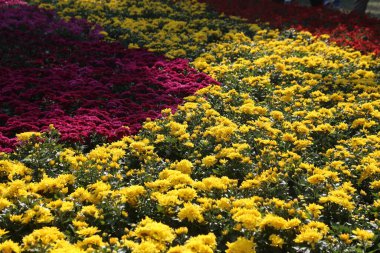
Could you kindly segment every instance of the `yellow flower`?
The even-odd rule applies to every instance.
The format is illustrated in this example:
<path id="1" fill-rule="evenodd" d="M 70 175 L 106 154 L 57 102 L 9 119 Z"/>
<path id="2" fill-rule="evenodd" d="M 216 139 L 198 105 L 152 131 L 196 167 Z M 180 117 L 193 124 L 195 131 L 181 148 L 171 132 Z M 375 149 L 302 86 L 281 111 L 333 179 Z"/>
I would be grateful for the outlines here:
<path id="1" fill-rule="evenodd" d="M 374 237 L 374 233 L 371 231 L 361 229 L 357 228 L 351 232 L 355 235 L 355 239 L 359 240 L 360 241 L 364 241 L 364 242 L 372 240 Z"/>
<path id="2" fill-rule="evenodd" d="M 182 220 L 186 220 L 185 219 L 191 222 L 192 222 L 196 221 L 200 223 L 204 221 L 204 218 L 202 214 L 202 209 L 197 205 L 190 203 L 184 203 L 184 205 L 178 213 L 178 218 Z"/>
<path id="3" fill-rule="evenodd" d="M 210 233 L 206 235 L 201 235 L 188 239 L 185 243 L 185 248 L 191 250 L 191 252 L 208 253 L 213 253 L 216 246 L 216 238 L 214 234 Z"/>
<path id="4" fill-rule="evenodd" d="M 158 253 L 162 252 L 159 247 L 158 245 L 151 241 L 144 241 L 134 247 L 132 252 L 135 253 Z"/>
<path id="5" fill-rule="evenodd" d="M 66 252 L 73 253 L 84 253 L 85 251 L 78 246 L 76 245 L 74 245 L 67 241 L 63 240 L 59 240 L 53 247 L 54 248 L 49 249 L 49 253 L 68 253 Z"/>
<path id="6" fill-rule="evenodd" d="M 131 186 L 122 188 L 118 191 L 115 192 L 122 195 L 122 201 L 127 203 L 133 206 L 136 206 L 138 203 L 139 198 L 145 195 L 146 193 L 146 191 L 144 187 L 139 185 L 133 185 Z"/>
<path id="7" fill-rule="evenodd" d="M 70 194 L 70 197 L 76 200 L 77 201 L 83 202 L 86 201 L 91 202 L 92 198 L 92 197 L 91 193 L 87 191 L 87 190 L 82 187 L 78 187 L 74 192 Z"/>
<path id="8" fill-rule="evenodd" d="M 28 168 L 22 163 L 17 161 L 5 160 L 1 160 L 0 163 L 0 171 L 2 175 L 0 176 L 7 176 L 9 180 L 14 180 L 12 179 L 16 176 L 23 176 L 25 181 L 30 181 L 28 180 L 27 179 L 27 175 L 31 175 L 32 174 L 32 170 Z M 1 207 L 1 203 L 0 205 Z"/>
<path id="9" fill-rule="evenodd" d="M 186 234 L 188 233 L 188 228 L 186 227 L 182 227 L 175 229 L 175 232 L 177 235 Z"/>
<path id="10" fill-rule="evenodd" d="M 113 245 L 119 245 L 119 239 L 116 237 L 111 237 L 109 240 L 110 244 Z"/>
<path id="11" fill-rule="evenodd" d="M 294 218 L 289 220 L 288 219 L 286 227 L 290 229 L 291 228 L 293 228 L 298 226 L 302 223 L 301 222 L 298 218 Z"/>
<path id="12" fill-rule="evenodd" d="M 0 252 L 5 253 L 17 253 L 21 252 L 21 247 L 16 243 L 11 240 L 7 240 L 2 243 L 0 243 Z"/>
<path id="13" fill-rule="evenodd" d="M 96 247 L 100 247 L 105 246 L 105 244 L 102 239 L 103 238 L 98 235 L 93 235 L 89 237 L 87 237 L 82 241 L 77 243 L 78 245 L 79 246 L 83 248 L 84 246 L 84 248 L 89 247 L 87 248 L 91 247 L 91 248 L 95 246 Z"/>
<path id="14" fill-rule="evenodd" d="M 282 217 L 271 214 L 267 214 L 262 220 L 260 223 L 260 227 L 263 229 L 265 229 L 265 227 L 270 227 L 274 228 L 278 230 L 285 229 L 287 229 L 287 220 L 286 220 L 283 218 Z"/>
<path id="15" fill-rule="evenodd" d="M 54 220 L 54 217 L 51 212 L 48 208 L 40 207 L 38 207 L 35 214 L 37 224 L 38 223 L 48 223 Z"/>
<path id="16" fill-rule="evenodd" d="M 8 199 L 4 198 L 0 198 L 0 211 L 1 211 L 6 208 L 12 205 L 13 205 L 12 202 L 11 203 Z"/>
<path id="17" fill-rule="evenodd" d="M 227 242 L 227 247 L 226 253 L 255 253 L 255 246 L 254 242 L 243 237 L 239 237 L 237 240 L 231 243 L 229 242 Z"/>
<path id="18" fill-rule="evenodd" d="M 191 251 L 193 250 L 187 248 L 184 246 L 176 246 L 169 248 L 169 249 L 167 253 L 192 253 L 195 251 Z"/>
<path id="19" fill-rule="evenodd" d="M 196 197 L 197 196 L 197 192 L 196 190 L 192 188 L 186 187 L 187 188 L 178 189 L 177 192 L 178 195 L 182 200 L 186 201 L 190 201 Z"/>
<path id="20" fill-rule="evenodd" d="M 333 133 L 335 131 L 333 126 L 327 123 L 323 124 L 318 125 L 315 129 L 314 127 L 314 131 L 319 132 L 321 132 L 321 134 L 326 133 L 324 134 L 329 133 Z"/>
<path id="21" fill-rule="evenodd" d="M 168 207 L 173 206 L 173 207 L 181 203 L 182 202 L 178 199 L 178 195 L 174 194 L 163 194 L 159 192 L 153 192 L 151 195 L 152 198 L 158 201 L 158 204 L 163 207 Z"/>
<path id="22" fill-rule="evenodd" d="M 319 198 L 319 202 L 323 204 L 329 202 L 334 203 L 345 208 L 350 211 L 354 209 L 355 207 L 354 202 L 351 201 L 352 197 L 346 193 L 343 189 L 339 189 L 331 191 L 330 191 L 326 197 L 321 197 Z"/>
<path id="23" fill-rule="evenodd" d="M 230 199 L 226 198 L 222 198 L 218 200 L 216 200 L 216 204 L 217 208 L 224 210 L 230 210 L 232 206 L 231 203 Z"/>
<path id="24" fill-rule="evenodd" d="M 308 224 L 303 226 L 304 227 L 300 229 L 302 230 L 307 229 L 316 229 L 324 235 L 326 235 L 329 231 L 329 227 L 325 223 L 317 221 L 310 221 Z"/>
<path id="25" fill-rule="evenodd" d="M 47 192 L 54 193 L 59 191 L 62 192 L 66 186 L 74 183 L 75 182 L 75 178 L 76 177 L 71 174 L 62 174 L 55 178 L 48 177 L 47 175 L 44 175 L 42 180 L 34 186 L 36 192 Z"/>
<path id="26" fill-rule="evenodd" d="M 210 191 L 214 189 L 225 190 L 226 190 L 230 187 L 236 187 L 237 183 L 237 180 L 232 179 L 228 179 L 230 178 L 223 176 L 225 177 L 220 178 L 213 176 L 205 178 L 204 178 L 200 184 L 195 185 L 195 188 L 199 188 L 203 190 L 207 190 Z"/>
<path id="27" fill-rule="evenodd" d="M 87 206 L 83 206 L 81 211 L 79 212 L 82 214 L 91 216 L 97 219 L 100 217 L 100 212 L 95 205 L 91 205 Z"/>
<path id="28" fill-rule="evenodd" d="M 21 214 L 19 215 L 10 215 L 10 221 L 15 222 L 21 222 L 23 217 L 23 215 Z"/>
<path id="29" fill-rule="evenodd" d="M 6 234 L 9 232 L 4 229 L 0 229 L 0 237 L 1 237 Z"/>
<path id="30" fill-rule="evenodd" d="M 217 162 L 217 160 L 215 156 L 210 155 L 205 157 L 202 160 L 202 164 L 207 167 L 210 167 L 216 164 Z"/>
<path id="31" fill-rule="evenodd" d="M 28 235 L 23 237 L 22 242 L 23 240 L 24 248 L 27 249 L 32 249 L 36 246 L 41 243 L 43 245 L 52 245 L 65 238 L 65 235 L 61 232 L 60 232 L 58 228 L 54 227 L 44 227 L 40 229 L 35 229 L 33 232 Z"/>
<path id="32" fill-rule="evenodd" d="M 282 140 L 286 142 L 295 142 L 297 139 L 297 137 L 293 134 L 288 133 L 284 133 L 282 137 Z"/>
<path id="33" fill-rule="evenodd" d="M 269 238 L 269 239 L 271 242 L 271 246 L 283 248 L 282 247 L 284 243 L 284 240 L 279 236 L 275 234 L 271 234 Z"/>
<path id="34" fill-rule="evenodd" d="M 89 237 L 87 236 L 91 236 L 101 231 L 96 227 L 87 227 L 85 228 L 81 228 L 80 230 L 76 231 L 76 233 L 82 236 Z"/>
<path id="35" fill-rule="evenodd" d="M 165 141 L 165 135 L 159 134 L 156 136 L 156 139 L 154 143 L 160 143 L 164 141 Z"/>
<path id="36" fill-rule="evenodd" d="M 74 202 L 68 201 L 63 201 L 61 207 L 60 206 L 60 211 L 65 212 L 72 211 L 74 208 Z"/>
<path id="37" fill-rule="evenodd" d="M 261 216 L 260 212 L 253 208 L 233 208 L 231 211 L 233 214 L 232 218 L 237 222 L 241 223 L 246 229 L 254 231 L 260 223 L 261 217 Z"/>
<path id="38" fill-rule="evenodd" d="M 72 223 L 76 229 L 81 229 L 89 226 L 88 225 L 86 222 L 78 220 L 73 220 Z"/>
<path id="39" fill-rule="evenodd" d="M 17 134 L 16 133 L 16 138 L 20 141 L 28 141 L 32 136 L 39 137 L 41 136 L 41 133 L 37 132 L 25 132 Z"/>
<path id="40" fill-rule="evenodd" d="M 175 165 L 175 168 L 183 173 L 187 174 L 191 174 L 193 168 L 193 164 L 188 160 L 184 159 L 185 160 L 182 160 Z"/>
<path id="41" fill-rule="evenodd" d="M 305 229 L 307 230 L 303 230 L 300 234 L 298 234 L 294 240 L 294 242 L 299 243 L 305 243 L 309 244 L 314 248 L 316 243 L 317 243 L 323 238 L 323 234 L 322 234 L 315 229 Z"/>
<path id="42" fill-rule="evenodd" d="M 370 188 L 375 189 L 379 189 L 380 187 L 380 180 L 376 180 L 370 183 Z M 0 205 L 1 207 L 1 203 Z"/>
<path id="43" fill-rule="evenodd" d="M 139 49 L 140 48 L 138 44 L 134 43 L 130 43 L 128 46 L 128 49 Z"/>
<path id="44" fill-rule="evenodd" d="M 175 238 L 175 233 L 173 229 L 166 225 L 160 222 L 156 222 L 148 217 L 147 217 L 139 223 L 135 230 L 135 235 L 143 240 L 153 240 L 159 242 L 171 243 Z"/>
<path id="45" fill-rule="evenodd" d="M 161 114 L 164 116 L 167 116 L 171 114 L 172 113 L 172 109 L 168 108 L 161 110 Z"/>
<path id="46" fill-rule="evenodd" d="M 193 181 L 191 177 L 187 174 L 181 172 L 177 170 L 172 170 L 166 169 L 161 172 L 160 172 L 159 176 L 160 180 L 156 180 L 160 183 L 159 184 L 163 183 L 162 181 L 166 180 L 169 185 L 172 186 L 180 187 L 180 185 L 192 185 L 193 183 Z M 147 182 L 146 185 L 149 185 Z"/>
<path id="47" fill-rule="evenodd" d="M 305 150 L 305 148 L 312 145 L 313 143 L 312 141 L 308 140 L 297 140 L 294 142 L 294 146 L 295 145 L 297 149 L 301 150 Z"/>
<path id="48" fill-rule="evenodd" d="M 283 120 L 284 118 L 284 116 L 282 112 L 278 111 L 271 111 L 270 116 L 279 121 Z"/>
<path id="49" fill-rule="evenodd" d="M 339 237 L 344 243 L 348 244 L 352 243 L 352 240 L 350 239 L 350 235 L 345 233 L 341 234 L 340 233 Z"/>
<path id="50" fill-rule="evenodd" d="M 309 204 L 306 208 L 306 210 L 310 212 L 313 216 L 314 218 L 318 218 L 321 213 L 321 211 L 324 207 L 314 203 Z"/>

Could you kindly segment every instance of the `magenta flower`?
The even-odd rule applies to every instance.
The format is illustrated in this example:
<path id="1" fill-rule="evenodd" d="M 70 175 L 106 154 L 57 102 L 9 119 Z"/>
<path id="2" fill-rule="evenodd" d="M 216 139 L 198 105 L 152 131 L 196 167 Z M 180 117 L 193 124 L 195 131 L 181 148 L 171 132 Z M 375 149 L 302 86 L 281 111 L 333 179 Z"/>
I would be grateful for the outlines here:
<path id="1" fill-rule="evenodd" d="M 99 27 L 94 30 L 92 25 L 81 20 L 62 21 L 53 12 L 27 6 L 18 8 L 0 8 L 0 46 L 0 55 L 2 55 L 0 62 L 0 147 L 8 152 L 15 144 L 15 134 L 26 131 L 43 131 L 48 129 L 49 124 L 53 124 L 61 134 L 62 141 L 79 142 L 92 145 L 100 141 L 112 141 L 129 134 L 136 134 L 147 117 L 154 119 L 160 116 L 161 110 L 165 108 L 175 108 L 184 98 L 199 89 L 213 83 L 218 84 L 215 80 L 189 67 L 187 60 L 181 59 L 170 61 L 161 56 L 142 50 L 129 50 L 117 43 L 107 43 L 100 40 Z"/>

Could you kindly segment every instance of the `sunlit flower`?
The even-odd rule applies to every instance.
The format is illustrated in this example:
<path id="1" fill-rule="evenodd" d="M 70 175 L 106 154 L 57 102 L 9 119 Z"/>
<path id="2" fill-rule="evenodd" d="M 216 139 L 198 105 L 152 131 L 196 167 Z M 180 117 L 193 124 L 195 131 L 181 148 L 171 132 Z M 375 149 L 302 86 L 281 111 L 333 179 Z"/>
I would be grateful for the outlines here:
<path id="1" fill-rule="evenodd" d="M 357 228 L 351 232 L 355 235 L 355 239 L 359 240 L 360 241 L 369 241 L 373 239 L 375 235 L 374 234 L 372 231 L 365 230 Z"/>
<path id="2" fill-rule="evenodd" d="M 270 235 L 269 239 L 271 242 L 271 244 L 272 246 L 282 248 L 282 247 L 284 243 L 284 238 L 283 240 L 280 236 L 273 234 L 271 235 Z"/>
<path id="3" fill-rule="evenodd" d="M 17 253 L 21 252 L 21 247 L 16 243 L 11 240 L 7 240 L 1 243 L 0 244 L 0 251 L 4 253 Z"/>
<path id="4" fill-rule="evenodd" d="M 231 243 L 232 242 L 227 242 L 227 248 L 229 248 L 225 251 L 228 253 L 252 253 L 256 252 L 255 250 L 255 246 L 254 242 L 243 237 L 239 237 L 237 240 Z"/>
<path id="5" fill-rule="evenodd" d="M 204 218 L 202 214 L 202 209 L 197 205 L 190 203 L 184 203 L 184 206 L 180 210 L 178 213 L 178 218 L 182 220 L 186 220 L 185 219 L 191 222 L 197 221 L 198 222 L 203 222 L 204 220 Z"/>

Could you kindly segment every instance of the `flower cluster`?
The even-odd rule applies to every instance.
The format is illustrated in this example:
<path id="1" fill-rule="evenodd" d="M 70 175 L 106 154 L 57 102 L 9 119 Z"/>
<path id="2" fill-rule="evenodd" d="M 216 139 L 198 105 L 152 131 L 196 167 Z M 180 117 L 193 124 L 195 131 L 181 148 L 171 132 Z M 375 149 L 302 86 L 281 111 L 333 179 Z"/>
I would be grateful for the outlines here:
<path id="1" fill-rule="evenodd" d="M 358 15 L 354 13 L 346 14 L 333 9 L 311 8 L 293 4 L 289 5 L 279 4 L 271 0 L 259 0 L 251 1 L 241 0 L 237 1 L 219 0 L 202 0 L 202 2 L 206 2 L 218 10 L 229 15 L 238 15 L 246 18 L 254 22 L 260 21 L 263 22 L 269 22 L 271 26 L 282 29 L 291 27 L 300 30 L 305 30 L 311 32 L 315 35 L 330 34 L 330 40 L 340 45 L 352 47 L 363 52 L 372 52 L 376 54 L 380 54 L 380 39 L 379 19 Z"/>
<path id="2" fill-rule="evenodd" d="M 161 109 L 173 107 L 182 102 L 182 98 L 193 93 L 198 89 L 217 82 L 189 67 L 187 60 L 181 59 L 170 61 L 161 56 L 141 50 L 126 49 L 119 44 L 102 42 L 98 29 L 82 20 L 73 19 L 69 22 L 64 22 L 52 12 L 30 7 L 0 9 L 0 46 L 1 59 L 0 64 L 0 81 L 1 85 L 0 106 L 0 131 L 2 135 L 0 145 L 4 148 L 11 148 L 14 143 L 13 137 L 18 133 L 25 131 L 43 131 L 52 123 L 61 132 L 63 141 L 80 142 L 88 145 L 95 144 L 102 140 L 116 140 L 127 134 L 135 134 L 140 128 L 143 121 L 148 117 L 153 119 L 159 117 Z"/>
<path id="3" fill-rule="evenodd" d="M 21 0 L 0 0 L 0 8 L 4 6 L 22 5 L 25 5 L 26 3 L 25 1 Z"/>
<path id="4" fill-rule="evenodd" d="M 67 0 L 50 1 L 52 0 L 30 0 L 26 2 L 48 9 L 55 9 L 60 16 L 66 19 L 74 18 L 85 18 L 90 21 L 101 25 L 104 29 L 108 40 L 119 40 L 126 46 L 130 48 L 139 48 L 143 47 L 155 52 L 165 53 L 166 57 L 173 58 L 183 57 L 190 58 L 196 57 L 203 51 L 203 47 L 209 43 L 217 41 L 227 32 L 232 31 L 241 30 L 242 28 L 252 36 L 258 27 L 255 25 L 251 25 L 238 18 L 232 19 L 213 11 L 204 4 L 200 3 L 196 0 L 176 1 L 162 1 L 136 0 L 107 1 L 97 0 L 89 1 Z"/>
<path id="5" fill-rule="evenodd" d="M 186 102 L 178 106 L 174 113 L 170 107 L 161 111 L 162 118 L 154 120 L 147 119 L 137 134 L 109 143 L 102 143 L 87 151 L 61 144 L 59 132 L 53 125 L 44 133 L 32 132 L 17 134 L 19 144 L 14 152 L 0 155 L 0 251 L 69 252 L 228 252 L 371 252 L 379 249 L 380 170 L 380 127 L 380 58 L 331 45 L 326 36 L 316 37 L 307 32 L 283 31 L 264 29 L 236 18 L 229 18 L 206 12 L 205 5 L 192 0 L 176 1 L 92 1 L 67 1 L 44 1 L 41 6 L 57 9 L 62 16 L 83 16 L 104 25 L 109 39 L 120 39 L 127 46 L 148 46 L 175 58 L 174 49 L 193 59 L 192 66 L 218 81 L 221 85 L 210 85 L 185 98 Z M 194 28 L 198 30 L 205 40 L 195 41 Z M 127 22 L 124 31 L 120 22 Z"/>

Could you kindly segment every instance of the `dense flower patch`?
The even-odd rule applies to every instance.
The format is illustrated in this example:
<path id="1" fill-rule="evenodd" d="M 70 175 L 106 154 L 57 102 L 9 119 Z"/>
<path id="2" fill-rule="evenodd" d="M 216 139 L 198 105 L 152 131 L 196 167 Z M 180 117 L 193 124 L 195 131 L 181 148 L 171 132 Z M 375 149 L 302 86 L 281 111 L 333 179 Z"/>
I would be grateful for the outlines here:
<path id="1" fill-rule="evenodd" d="M 344 14 L 336 10 L 317 8 L 311 8 L 294 5 L 283 5 L 270 0 L 259 0 L 249 1 L 243 0 L 239 1 L 219 0 L 203 0 L 208 3 L 220 11 L 230 15 L 237 15 L 248 19 L 252 22 L 256 22 L 259 20 L 262 22 L 269 22 L 272 27 L 284 29 L 292 27 L 298 30 L 304 30 L 312 32 L 315 35 L 329 34 L 331 36 L 330 40 L 335 42 L 343 46 L 349 46 L 354 48 L 363 52 L 373 52 L 378 55 L 380 52 L 380 31 L 379 20 L 375 18 L 371 18 L 367 16 L 361 16 L 354 14 Z"/>
<path id="2" fill-rule="evenodd" d="M 258 25 L 251 25 L 238 18 L 232 19 L 218 13 L 207 8 L 206 4 L 201 4 L 194 0 L 184 2 L 167 0 L 163 1 L 136 0 L 110 1 L 106 1 L 96 0 L 92 1 L 62 0 L 55 1 L 45 0 L 30 0 L 29 3 L 37 5 L 43 8 L 54 9 L 64 18 L 69 19 L 72 17 L 85 18 L 92 22 L 99 24 L 103 27 L 107 34 L 107 39 L 112 40 L 119 40 L 126 46 L 130 48 L 139 48 L 143 47 L 155 52 L 165 53 L 166 57 L 173 58 L 181 57 L 192 58 L 197 57 L 202 52 L 205 45 L 212 42 L 220 40 L 224 34 L 230 31 L 243 30 L 251 36 L 258 29 Z"/>
<path id="3" fill-rule="evenodd" d="M 25 1 L 19 0 L 0 0 L 0 9 L 2 6 L 6 6 L 21 5 L 25 5 L 26 3 Z"/>
<path id="4" fill-rule="evenodd" d="M 2 135 L 0 145 L 4 148 L 11 148 L 15 141 L 11 139 L 18 133 L 28 131 L 39 131 L 47 129 L 52 123 L 62 135 L 62 140 L 91 144 L 101 143 L 103 139 L 116 140 L 128 134 L 135 134 L 140 128 L 143 121 L 147 118 L 158 118 L 161 110 L 169 107 L 174 109 L 177 104 L 181 103 L 183 97 L 192 94 L 198 89 L 217 82 L 189 67 L 187 60 L 179 59 L 171 61 L 143 50 L 129 50 L 116 43 L 99 42 L 99 31 L 84 21 L 74 19 L 69 22 L 64 22 L 51 12 L 40 10 L 35 7 L 25 7 L 21 8 L 0 8 L 0 45 L 0 81 L 1 85 L 0 100 L 0 131 Z"/>
<path id="5" fill-rule="evenodd" d="M 70 11 L 71 15 L 87 13 L 92 17 L 114 18 L 118 20 L 136 20 L 131 13 L 136 13 L 139 26 L 135 26 L 134 35 L 144 35 L 144 21 L 138 13 L 149 13 L 150 17 L 158 17 L 164 7 L 172 16 L 186 21 L 175 34 L 183 39 L 183 53 L 194 58 L 192 65 L 219 81 L 221 85 L 213 85 L 200 90 L 186 100 L 174 113 L 170 109 L 162 110 L 163 119 L 147 120 L 138 134 L 107 144 L 100 145 L 88 152 L 66 147 L 61 143 L 58 131 L 53 127 L 46 133 L 24 133 L 17 136 L 21 143 L 14 152 L 2 155 L 0 162 L 0 206 L 1 250 L 68 252 L 98 251 L 137 252 L 369 252 L 378 250 L 380 241 L 378 216 L 380 205 L 379 143 L 380 97 L 380 60 L 373 55 L 363 55 L 359 52 L 331 45 L 325 35 L 317 38 L 306 32 L 282 31 L 263 29 L 256 25 L 245 24 L 240 20 L 205 12 L 205 7 L 193 1 L 162 1 L 155 2 L 161 7 L 156 15 L 148 1 L 111 1 L 106 4 L 119 6 L 116 11 L 98 4 L 104 1 L 70 1 L 54 2 L 62 13 Z M 205 35 L 212 29 L 221 31 L 218 36 L 202 42 L 193 41 L 188 33 L 195 18 L 187 10 L 192 8 L 198 19 L 203 19 Z M 153 29 L 144 37 L 124 38 L 123 44 L 130 45 L 139 40 L 140 46 L 151 45 L 155 34 Z M 153 49 L 173 55 L 172 50 L 181 46 L 168 40 L 167 47 L 160 40 Z M 170 39 L 174 32 L 170 30 L 162 30 Z"/>

